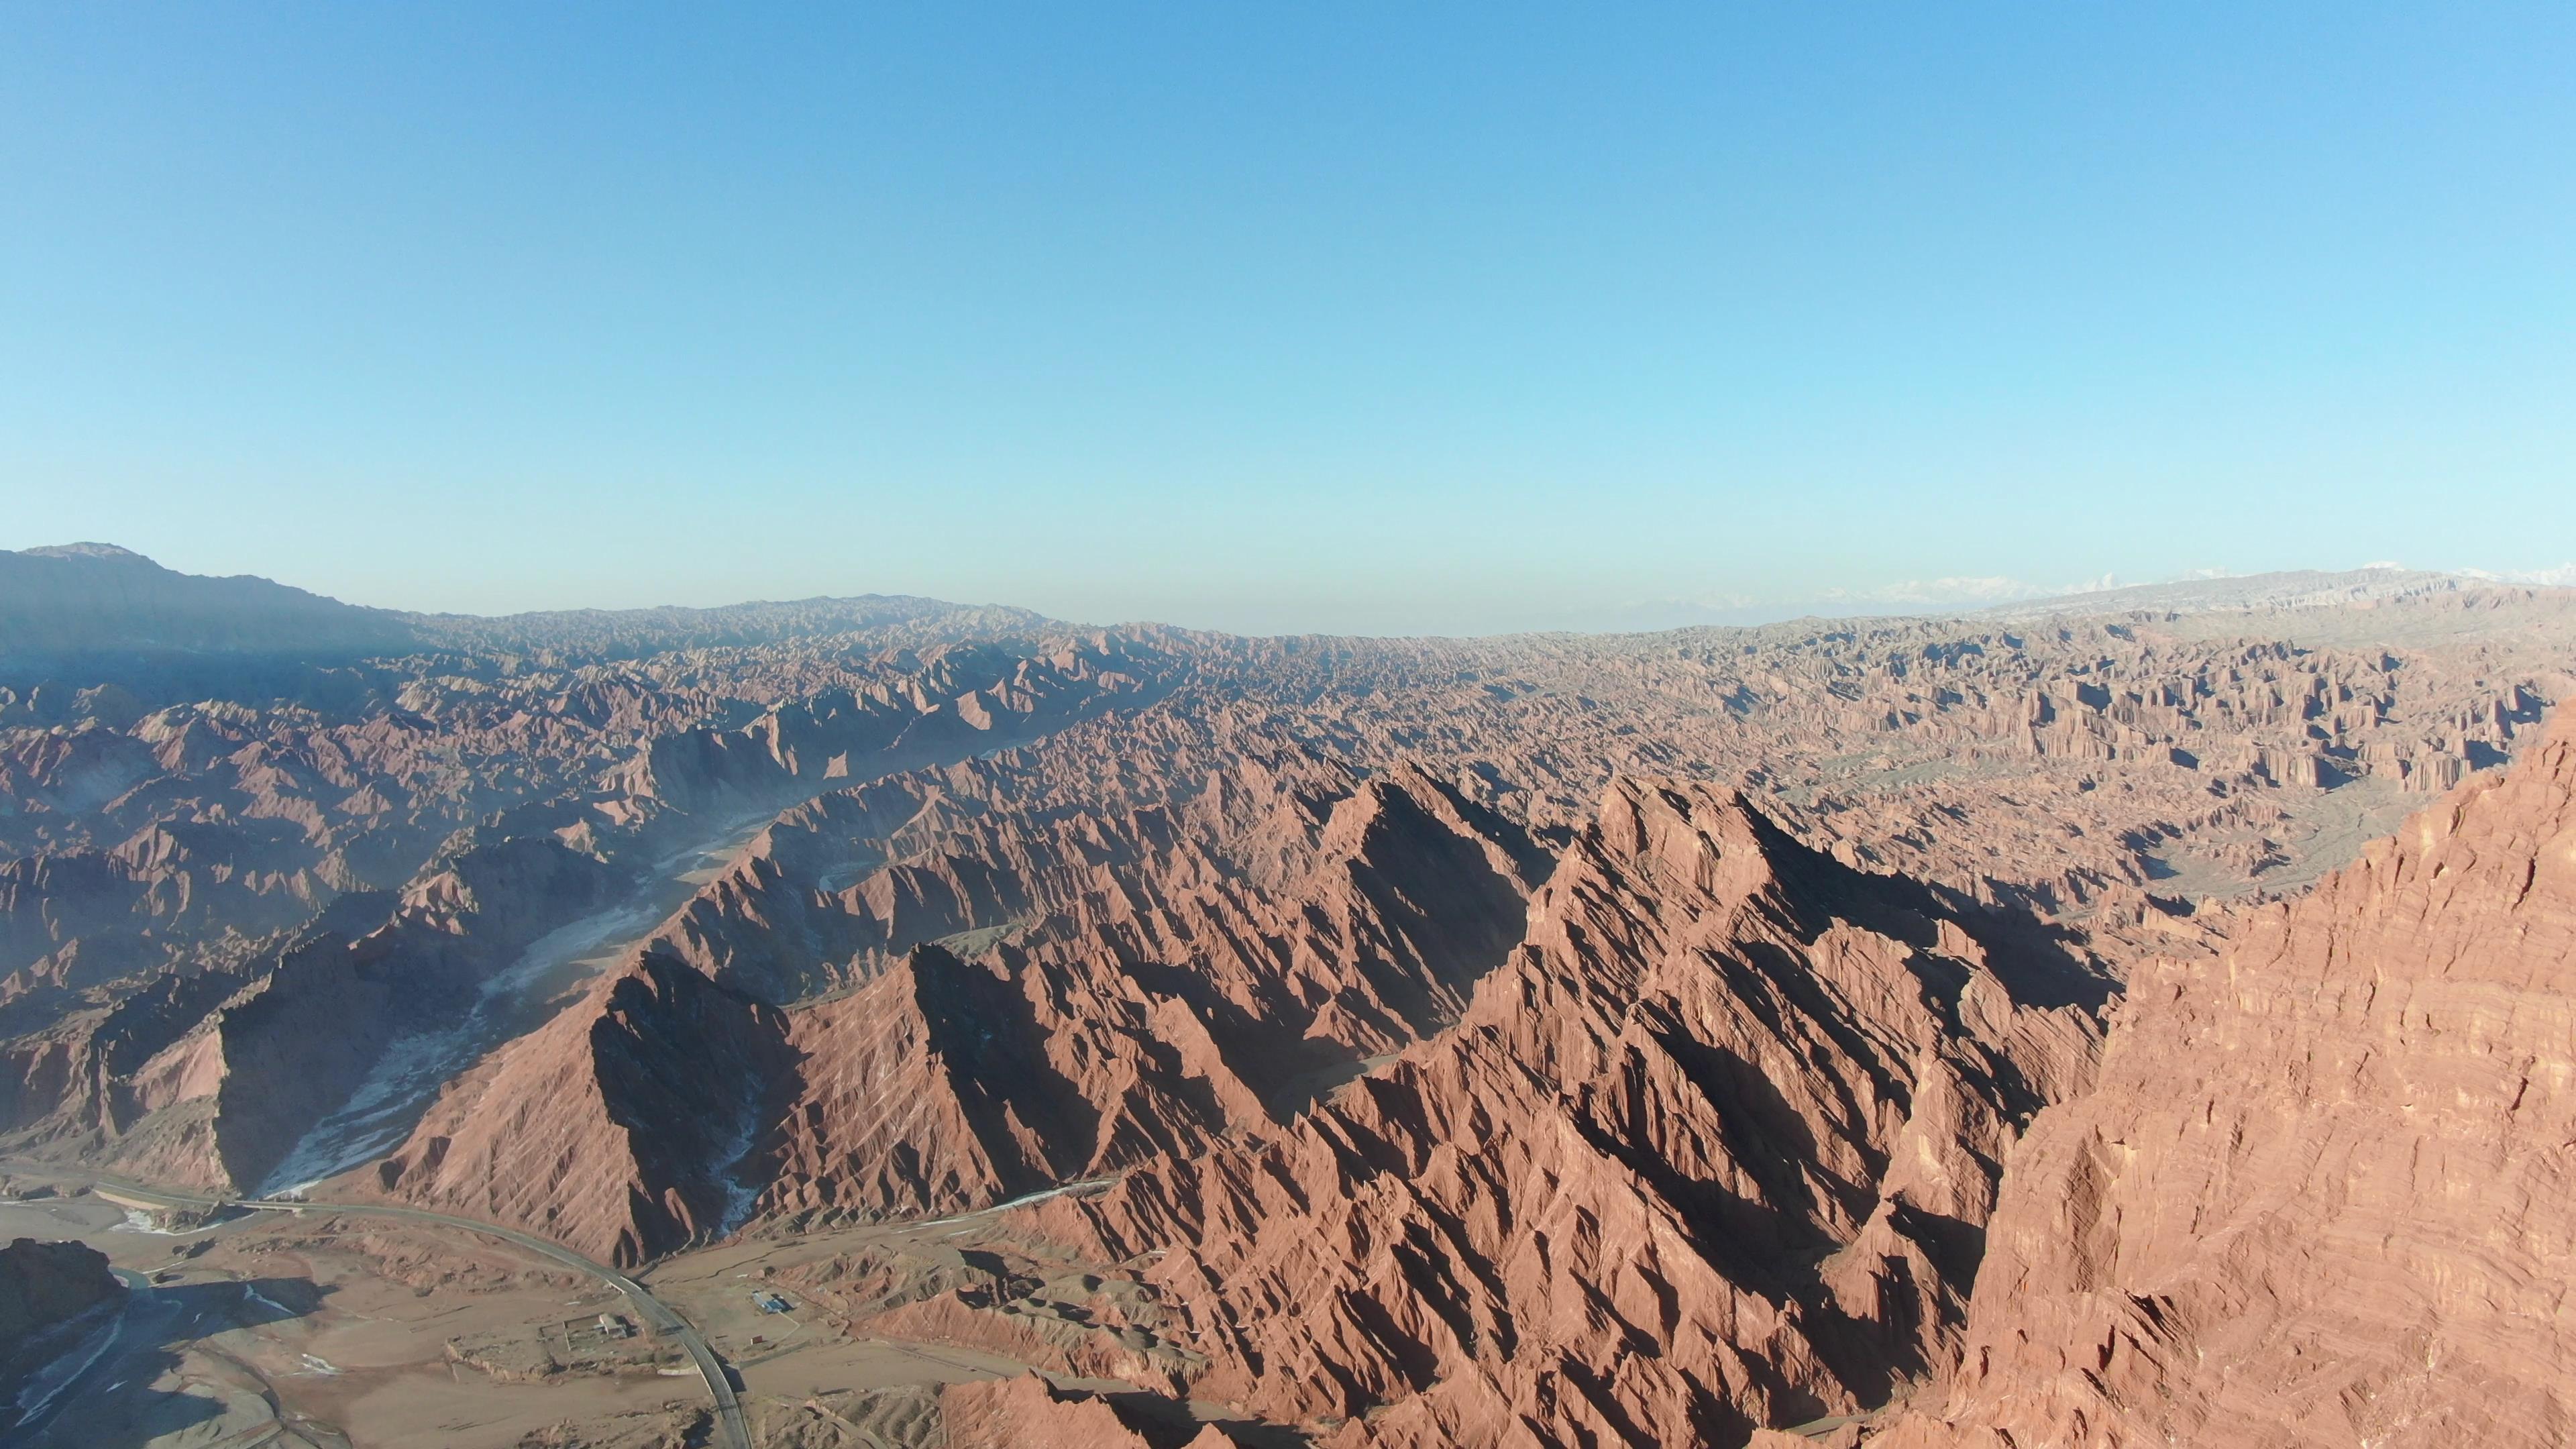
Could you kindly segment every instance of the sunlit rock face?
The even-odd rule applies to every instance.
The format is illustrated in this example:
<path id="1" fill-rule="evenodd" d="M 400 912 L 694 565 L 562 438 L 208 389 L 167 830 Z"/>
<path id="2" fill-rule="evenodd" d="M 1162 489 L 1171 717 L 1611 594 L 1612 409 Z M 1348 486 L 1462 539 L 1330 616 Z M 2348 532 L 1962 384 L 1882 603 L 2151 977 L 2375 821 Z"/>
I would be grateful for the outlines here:
<path id="1" fill-rule="evenodd" d="M 2534 1446 L 2565 1444 L 2576 1429 L 2576 1332 L 2564 1292 L 2576 1248 L 2576 740 L 2558 739 L 2429 807 L 2306 897 L 2244 918 L 2221 957 L 2159 964 L 2136 973 L 2093 1092 L 2044 1115 L 2011 1161 L 1956 1374 L 1874 1445 Z"/>

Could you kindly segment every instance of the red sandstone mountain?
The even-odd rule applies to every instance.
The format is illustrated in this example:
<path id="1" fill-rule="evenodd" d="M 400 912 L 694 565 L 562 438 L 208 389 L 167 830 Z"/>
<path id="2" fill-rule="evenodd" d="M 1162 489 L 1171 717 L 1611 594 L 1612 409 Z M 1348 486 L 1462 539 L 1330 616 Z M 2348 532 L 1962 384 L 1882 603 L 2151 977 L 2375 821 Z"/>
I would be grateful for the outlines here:
<path id="1" fill-rule="evenodd" d="M 1872 1444 L 2131 1446 L 2549 1446 L 2576 1437 L 2576 1328 L 2566 1300 L 2576 1221 L 2576 741 L 2563 734 L 2503 775 L 2467 784 L 2301 900 L 2254 914 L 2218 959 L 2165 963 L 2136 976 L 2093 1092 L 2045 1114 L 2013 1159 L 1974 1298 L 1960 1370 Z"/>
<path id="2" fill-rule="evenodd" d="M 631 1262 L 760 1213 L 817 1218 L 962 1211 L 1156 1157 L 1197 1152 L 1227 1133 L 1272 1131 L 1313 1091 L 1312 1080 L 1423 1036 L 1457 1014 L 1469 984 L 1518 938 L 1523 897 L 1544 859 L 1517 829 L 1417 771 L 1364 782 L 1319 761 L 1303 761 L 1301 789 L 1249 791 L 1223 776 L 1179 809 L 1110 820 L 1077 814 L 995 852 L 968 890 L 952 865 L 919 875 L 944 887 L 936 932 L 1005 911 L 1048 911 L 1048 924 L 973 961 L 921 944 L 841 998 L 781 1014 L 730 984 L 742 971 L 713 941 L 719 934 L 773 936 L 782 904 L 762 901 L 759 848 L 682 919 L 713 980 L 696 977 L 668 943 L 647 945 L 626 972 L 461 1083 L 375 1176 L 397 1196 L 520 1223 Z M 635 1131 L 680 1114 L 738 1124 L 723 1148 Z M 722 1101 L 662 1101 L 657 1083 L 728 1082 Z M 832 929 L 883 946 L 878 917 L 854 908 Z M 864 907 L 865 888 L 853 885 L 836 903 Z"/>
<path id="3" fill-rule="evenodd" d="M 1027 1209 L 1024 1227 L 1138 1275 L 1148 1335 L 1187 1354 L 1166 1392 L 1231 1405 L 1344 1446 L 1815 1442 L 1777 1428 L 1899 1400 L 1818 1437 L 1842 1445 L 2536 1445 L 2566 1442 L 2572 1377 L 2559 1271 L 2576 1238 L 2565 1156 L 2576 1120 L 2565 1086 L 2576 953 L 2576 741 L 2560 741 L 2436 804 L 2301 901 L 2231 915 L 2222 952 L 2198 940 L 2137 969 L 2094 1082 L 2085 1086 L 2083 1016 L 2008 998 L 2084 978 L 2032 972 L 2021 953 L 1984 949 L 1903 881 L 1855 876 L 1783 842 L 1737 801 L 1625 785 L 1533 902 L 1530 948 L 1484 982 L 1464 1022 L 1334 1096 L 1280 1139 L 1142 1167 L 1105 1195 Z M 926 1305 L 885 1319 L 1000 1345 L 1003 1321 Z M 1059 1432 L 1095 1406 L 1011 1395 L 1030 1432 Z M 2015 1146 L 2012 1081 L 2060 1095 Z M 1748 1068 L 1691 1071 L 1693 1053 Z"/>
<path id="4" fill-rule="evenodd" d="M 1163 1253 L 1146 1276 L 1171 1318 L 1158 1332 L 1207 1357 L 1189 1392 L 1281 1421 L 1345 1425 L 1324 1439 L 1347 1445 L 1739 1442 L 1748 1427 L 1864 1407 L 1950 1352 L 2004 1155 L 2031 1113 L 2087 1076 L 2105 981 L 2003 918 L 1950 906 L 1912 883 L 1853 871 L 1803 848 L 1733 794 L 1633 780 L 1617 784 L 1533 903 L 1526 940 L 1453 1029 L 1345 1088 L 1280 1139 L 1140 1169 L 1102 1198 L 1045 1208 L 1047 1230 L 1111 1260 Z"/>
<path id="5" fill-rule="evenodd" d="M 135 726 L 161 743 L 136 784 L 107 801 L 61 799 L 63 756 L 45 742 L 111 736 L 95 727 L 31 736 L 20 757 L 48 759 L 56 796 L 30 795 L 0 826 L 89 837 L 121 815 L 146 822 L 112 852 L 71 850 L 0 867 L 0 947 L 44 955 L 0 984 L 0 1013 L 20 1028 L 0 1051 L 0 1126 L 20 1149 L 76 1153 L 158 1181 L 246 1189 L 262 1185 L 401 1043 L 468 1014 L 479 992 L 551 932 L 616 904 L 673 844 L 842 783 L 941 762 L 1062 727 L 1152 686 L 1152 659 L 1122 646 L 1067 644 L 1033 653 L 959 644 L 797 673 L 806 689 L 727 729 L 708 723 L 710 702 L 601 677 L 552 700 L 445 678 L 406 685 L 402 709 L 354 724 L 271 718 L 238 707 L 180 707 Z"/>

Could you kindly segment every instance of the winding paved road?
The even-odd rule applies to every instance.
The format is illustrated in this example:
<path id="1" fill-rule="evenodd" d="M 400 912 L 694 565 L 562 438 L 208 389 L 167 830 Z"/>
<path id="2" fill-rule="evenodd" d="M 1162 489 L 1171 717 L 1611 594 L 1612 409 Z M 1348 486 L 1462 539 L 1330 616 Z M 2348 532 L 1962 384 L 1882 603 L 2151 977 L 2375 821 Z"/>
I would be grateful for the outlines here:
<path id="1" fill-rule="evenodd" d="M 671 1337 L 690 1353 L 714 1402 L 716 1442 L 728 1449 L 754 1449 L 742 1407 L 723 1366 L 694 1328 L 631 1277 L 541 1237 L 485 1222 L 402 1207 L 286 1199 L 220 1198 L 179 1192 L 113 1178 L 46 1167 L 44 1176 L 87 1182 L 117 1196 L 150 1205 L 208 1210 L 227 1206 L 260 1211 L 321 1212 L 416 1222 L 472 1232 L 517 1246 L 608 1283 L 626 1297 L 640 1319 L 656 1332 Z"/>

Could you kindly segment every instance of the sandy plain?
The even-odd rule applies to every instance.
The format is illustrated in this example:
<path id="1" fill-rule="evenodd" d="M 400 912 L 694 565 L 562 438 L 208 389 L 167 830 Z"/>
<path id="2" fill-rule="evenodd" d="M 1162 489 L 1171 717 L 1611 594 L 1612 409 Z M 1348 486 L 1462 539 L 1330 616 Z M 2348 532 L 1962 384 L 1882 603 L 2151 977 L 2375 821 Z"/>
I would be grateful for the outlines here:
<path id="1" fill-rule="evenodd" d="M 345 1449 L 549 1449 L 562 1445 L 678 1446 L 702 1440 L 707 1401 L 683 1355 L 640 1331 L 629 1338 L 599 1331 L 600 1315 L 632 1322 L 622 1297 L 599 1283 L 472 1233 L 335 1216 L 244 1215 L 199 1228 L 172 1227 L 88 1193 L 0 1203 L 0 1238 L 78 1239 L 106 1254 L 132 1291 L 121 1315 L 67 1353 L 35 1418 L 10 1438 L 33 1449 Z M 953 1225 L 878 1228 L 735 1244 L 683 1255 L 658 1265 L 653 1288 L 701 1328 L 741 1379 L 760 1442 L 797 1442 L 799 1421 L 830 1427 L 834 1400 L 911 1390 L 925 1397 L 941 1383 L 1019 1373 L 1021 1365 L 992 1354 L 867 1337 L 804 1304 L 780 1315 L 755 1307 L 751 1291 L 768 1270 L 877 1242 L 974 1231 Z"/>

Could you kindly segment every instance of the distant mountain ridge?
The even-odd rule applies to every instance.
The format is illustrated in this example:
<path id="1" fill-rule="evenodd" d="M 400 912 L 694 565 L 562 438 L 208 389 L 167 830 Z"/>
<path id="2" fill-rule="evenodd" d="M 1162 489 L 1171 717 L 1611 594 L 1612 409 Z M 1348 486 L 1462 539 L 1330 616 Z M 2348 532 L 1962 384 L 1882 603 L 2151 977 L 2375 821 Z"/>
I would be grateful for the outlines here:
<path id="1" fill-rule="evenodd" d="M 705 608 L 665 606 L 618 610 L 585 609 L 484 616 L 455 614 L 405 615 L 422 642 L 433 647 L 569 651 L 591 657 L 613 657 L 672 649 L 751 646 L 906 625 L 933 624 L 955 635 L 1055 632 L 1075 626 L 1026 609 L 994 605 L 962 605 L 920 596 L 870 594 L 783 601 L 757 601 Z"/>
<path id="2" fill-rule="evenodd" d="M 2474 587 L 2513 586 L 2439 571 L 2373 567 L 2343 571 L 2293 570 L 2130 586 L 2007 603 L 1971 612 L 1980 617 L 2023 619 L 2139 612 L 2189 613 L 2263 608 L 2317 608 L 2459 591 Z"/>
<path id="3" fill-rule="evenodd" d="M 88 542 L 0 553 L 0 658 L 16 661 L 80 655 L 223 652 L 352 655 L 411 648 L 418 637 L 407 619 L 391 611 L 359 607 L 256 576 L 211 577 L 174 572 L 139 554 L 112 545 Z"/>
<path id="4" fill-rule="evenodd" d="M 84 542 L 0 553 L 0 647 L 1 675 L 42 674 L 65 662 L 110 657 L 229 655 L 285 657 L 323 664 L 374 656 L 455 649 L 550 650 L 600 658 L 695 647 L 737 647 L 914 624 L 936 624 L 945 635 L 1029 632 L 1069 627 L 1032 611 L 898 595 L 750 602 L 711 608 L 544 611 L 501 616 L 414 613 L 355 605 L 256 576 L 216 577 L 181 573 L 115 544 Z"/>
<path id="5" fill-rule="evenodd" d="M 63 676 L 115 677 L 65 664 L 203 657 L 251 657 L 321 667 L 377 656 L 477 650 L 549 655 L 561 662 L 629 658 L 668 650 L 747 647 L 867 631 L 897 644 L 924 630 L 945 638 L 1026 635 L 1085 627 L 1025 609 L 1000 605 L 965 605 L 920 596 L 868 594 L 692 607 L 537 611 L 495 616 L 415 613 L 356 605 L 256 576 L 201 576 L 173 570 L 111 543 L 82 542 L 0 553 L 0 686 Z M 2380 567 L 2341 571 L 2299 570 L 2143 585 L 1970 608 L 1900 611 L 1907 615 L 2022 621 L 2135 613 L 2195 614 L 2270 609 L 2312 609 L 2474 590 L 2549 588 L 2485 576 Z M 1635 633 L 1631 626 L 1577 632 Z"/>

